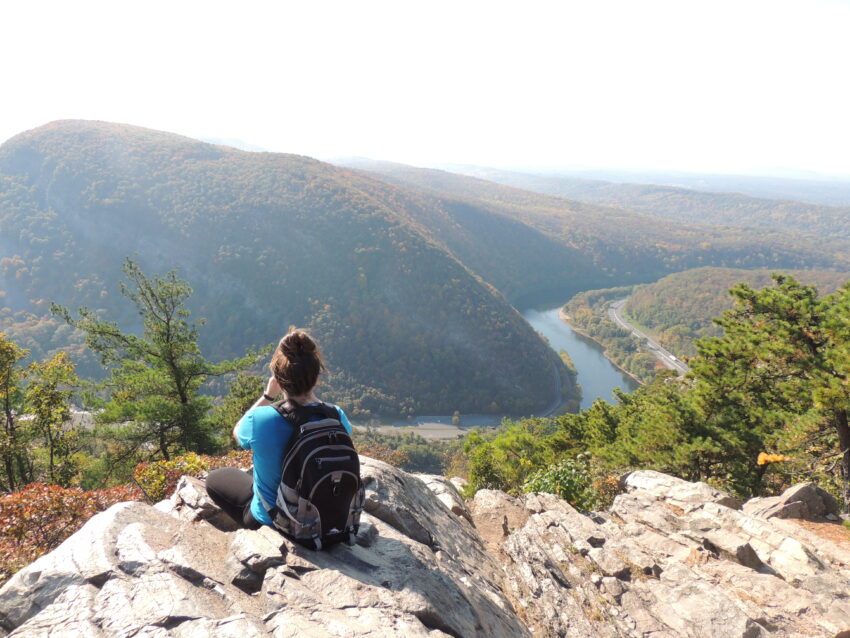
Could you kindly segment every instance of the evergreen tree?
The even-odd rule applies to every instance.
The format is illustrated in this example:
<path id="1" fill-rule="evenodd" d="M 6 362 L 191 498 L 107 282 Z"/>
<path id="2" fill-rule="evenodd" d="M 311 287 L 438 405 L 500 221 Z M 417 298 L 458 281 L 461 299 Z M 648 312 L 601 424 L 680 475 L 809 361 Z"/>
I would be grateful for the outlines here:
<path id="1" fill-rule="evenodd" d="M 739 284 L 730 291 L 737 303 L 716 322 L 724 329 L 724 337 L 705 339 L 697 343 L 700 356 L 691 363 L 697 382 L 695 392 L 703 411 L 717 428 L 736 433 L 744 442 L 753 467 L 759 452 L 767 445 L 777 444 L 795 432 L 795 424 L 805 423 L 810 434 L 828 435 L 837 439 L 838 448 L 829 456 L 839 468 L 845 508 L 850 507 L 850 429 L 847 424 L 850 398 L 850 285 L 831 295 L 819 299 L 816 288 L 800 284 L 791 277 L 774 274 L 775 286 L 757 290 L 746 284 Z M 794 445 L 798 453 L 805 454 L 805 441 L 797 439 Z M 764 466 L 752 472 L 753 488 L 764 470 Z"/>
<path id="2" fill-rule="evenodd" d="M 50 309 L 70 325 L 86 334 L 86 343 L 112 371 L 106 384 L 111 396 L 100 419 L 112 423 L 132 422 L 127 441 L 128 449 L 153 448 L 156 454 L 169 461 L 174 450 L 209 451 L 215 447 L 209 421 L 205 418 L 211 406 L 211 399 L 198 391 L 207 378 L 246 368 L 255 361 L 256 355 L 251 353 L 240 359 L 213 363 L 203 358 L 198 346 L 198 326 L 204 322 L 191 323 L 185 303 L 192 293 L 190 286 L 172 271 L 161 277 L 148 278 L 134 261 L 126 258 L 123 269 L 130 282 L 121 284 L 121 293 L 133 302 L 142 318 L 143 328 L 141 337 L 122 331 L 116 323 L 103 320 L 90 310 L 82 308 L 75 319 L 66 307 L 53 304 Z"/>
<path id="3" fill-rule="evenodd" d="M 230 381 L 229 390 L 222 403 L 214 408 L 210 418 L 215 433 L 221 441 L 221 447 L 235 447 L 235 442 L 232 435 L 233 428 L 243 415 L 256 401 L 258 396 L 264 392 L 266 378 L 243 373 L 239 373 Z"/>

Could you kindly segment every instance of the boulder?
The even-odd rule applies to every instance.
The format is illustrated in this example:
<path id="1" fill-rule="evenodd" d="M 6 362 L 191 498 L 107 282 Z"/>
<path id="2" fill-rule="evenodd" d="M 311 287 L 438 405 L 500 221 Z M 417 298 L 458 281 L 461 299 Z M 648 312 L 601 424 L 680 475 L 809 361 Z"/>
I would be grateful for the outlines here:
<path id="1" fill-rule="evenodd" d="M 850 627 L 850 534 L 846 545 L 822 542 L 814 534 L 791 524 L 781 527 L 740 510 L 739 501 L 703 483 L 690 483 L 655 472 L 631 472 L 623 480 L 624 493 L 617 496 L 609 512 L 582 513 L 549 494 L 526 495 L 521 502 L 526 510 L 525 522 L 511 531 L 498 548 L 505 557 L 505 590 L 536 635 L 581 637 L 730 638 L 833 636 Z M 481 499 L 492 505 L 483 511 L 497 511 L 502 497 L 488 493 Z M 477 526 L 479 510 L 474 502 L 470 509 Z"/>
<path id="2" fill-rule="evenodd" d="M 677 507 L 684 508 L 693 504 L 699 505 L 709 502 L 717 503 L 733 509 L 741 509 L 741 504 L 739 500 L 724 492 L 716 489 L 702 482 L 689 482 L 655 471 L 647 470 L 631 471 L 619 478 L 619 482 L 621 489 L 626 492 L 638 490 L 644 495 L 667 503 Z"/>
<path id="3" fill-rule="evenodd" d="M 837 500 L 824 490 L 813 483 L 809 482 L 795 485 L 778 496 L 749 499 L 743 506 L 743 511 L 749 514 L 766 518 L 790 518 L 816 520 L 829 517 L 836 517 L 840 510 Z"/>
<path id="4" fill-rule="evenodd" d="M 183 476 L 179 480 L 175 490 L 170 499 L 157 503 L 154 507 L 164 512 L 173 512 L 177 517 L 190 522 L 204 520 L 223 531 L 234 531 L 239 528 L 236 522 L 218 507 L 207 494 L 204 481 L 193 477 Z"/>
<path id="5" fill-rule="evenodd" d="M 458 488 L 453 481 L 442 476 L 425 474 L 416 474 L 415 476 L 424 482 L 425 484 L 450 511 L 472 524 L 472 517 Z"/>

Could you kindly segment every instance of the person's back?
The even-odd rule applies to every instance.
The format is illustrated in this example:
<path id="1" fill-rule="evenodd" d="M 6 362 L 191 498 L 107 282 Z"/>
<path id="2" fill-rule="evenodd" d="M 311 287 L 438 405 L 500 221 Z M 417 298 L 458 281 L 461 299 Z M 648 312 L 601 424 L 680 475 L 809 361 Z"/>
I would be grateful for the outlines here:
<path id="1" fill-rule="evenodd" d="M 262 397 L 247 411 L 234 429 L 234 437 L 241 447 L 252 450 L 254 466 L 253 477 L 235 468 L 224 468 L 210 472 L 207 481 L 207 490 L 212 500 L 244 527 L 257 530 L 262 524 L 274 526 L 302 542 L 309 539 L 318 547 L 317 538 L 326 537 L 330 541 L 347 539 L 351 531 L 355 532 L 362 503 L 362 486 L 359 475 L 359 460 L 350 441 L 351 425 L 341 407 L 320 402 L 314 394 L 320 372 L 324 370 L 321 354 L 313 340 L 303 331 L 293 330 L 280 341 L 270 363 L 272 373 Z M 309 464 L 304 462 L 303 453 L 298 456 L 300 463 L 291 465 L 299 471 L 283 477 L 284 456 L 294 445 L 312 454 Z M 316 519 L 312 497 L 326 513 L 318 518 L 318 533 L 313 522 L 306 532 L 302 527 Z M 274 403 L 281 391 L 286 392 L 287 400 Z M 344 496 L 353 492 L 358 496 L 346 504 Z M 312 444 L 303 434 L 312 434 Z M 345 473 L 356 473 L 356 486 L 354 478 Z M 339 524 L 342 519 L 347 523 L 342 529 Z"/>

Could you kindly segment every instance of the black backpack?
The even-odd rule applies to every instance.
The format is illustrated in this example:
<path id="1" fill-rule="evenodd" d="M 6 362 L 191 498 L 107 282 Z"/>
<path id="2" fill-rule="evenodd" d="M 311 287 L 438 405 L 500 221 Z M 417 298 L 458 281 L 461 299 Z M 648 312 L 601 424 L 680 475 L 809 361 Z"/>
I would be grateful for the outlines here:
<path id="1" fill-rule="evenodd" d="M 360 475 L 359 457 L 335 407 L 325 404 L 302 406 L 287 400 L 272 405 L 294 428 L 285 452 L 275 506 L 269 512 L 275 527 L 298 543 L 319 550 L 341 541 L 354 544 L 365 497 L 364 488 Z"/>

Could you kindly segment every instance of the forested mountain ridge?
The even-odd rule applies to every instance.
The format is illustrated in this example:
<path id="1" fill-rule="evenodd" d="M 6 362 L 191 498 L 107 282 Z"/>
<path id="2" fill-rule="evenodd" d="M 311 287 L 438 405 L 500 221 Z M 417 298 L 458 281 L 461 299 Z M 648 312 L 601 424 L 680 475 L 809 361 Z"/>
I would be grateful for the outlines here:
<path id="1" fill-rule="evenodd" d="M 671 272 L 709 265 L 746 268 L 770 267 L 791 268 L 850 269 L 850 242 L 839 240 L 825 241 L 821 238 L 764 229 L 754 230 L 681 223 L 621 208 L 576 201 L 444 171 L 357 158 L 337 161 L 344 165 L 376 175 L 399 186 L 414 187 L 421 193 L 490 213 L 481 217 L 485 223 L 498 219 L 508 219 L 530 227 L 566 249 L 579 253 L 580 269 L 564 274 L 546 301 L 558 302 L 582 290 L 653 281 Z"/>
<path id="2" fill-rule="evenodd" d="M 663 346 L 680 356 L 693 356 L 697 353 L 694 343 L 697 338 L 722 336 L 722 329 L 711 320 L 733 307 L 733 299 L 728 290 L 742 281 L 757 289 L 772 285 L 771 271 L 765 270 L 746 270 L 707 267 L 673 274 L 647 285 L 637 286 L 624 307 L 627 315 L 652 331 Z M 793 270 L 782 273 L 790 275 L 803 284 L 815 286 L 821 295 L 831 294 L 850 281 L 850 272 L 807 271 Z"/>
<path id="3" fill-rule="evenodd" d="M 774 232 L 754 232 L 680 224 L 621 209 L 576 202 L 449 173 L 378 163 L 367 172 L 332 166 L 306 157 L 271 153 L 247 153 L 166 133 L 117 124 L 66 121 L 54 123 L 15 137 L 0 148 L 0 280 L 3 329 L 26 348 L 38 341 L 47 351 L 69 342 L 69 329 L 45 317 L 49 301 L 103 309 L 106 316 L 130 327 L 137 318 L 116 295 L 121 261 L 131 254 L 148 273 L 177 268 L 195 289 L 191 311 L 210 320 L 200 340 L 207 355 L 219 359 L 274 340 L 291 323 L 313 329 L 331 357 L 333 389 L 361 410 L 534 411 L 545 405 L 554 384 L 550 352 L 506 300 L 519 306 L 536 300 L 561 301 L 581 290 L 652 281 L 672 272 L 708 264 L 745 267 L 850 269 L 850 242 L 816 240 Z"/>
<path id="4" fill-rule="evenodd" d="M 205 352 L 216 359 L 277 340 L 291 323 L 314 331 L 332 366 L 333 399 L 359 410 L 402 413 L 421 409 L 440 410 L 532 412 L 551 401 L 553 374 L 551 352 L 504 297 L 394 209 L 387 185 L 379 187 L 353 172 L 301 156 L 243 152 L 148 129 L 100 122 L 62 121 L 21 134 L 0 147 L 0 281 L 4 326 L 25 331 L 43 324 L 49 301 L 102 310 L 105 317 L 131 327 L 138 319 L 117 293 L 122 259 L 129 254 L 149 273 L 177 268 L 194 289 L 190 310 L 209 321 L 200 338 Z M 51 340 L 61 344 L 68 329 L 47 321 Z"/>
<path id="5" fill-rule="evenodd" d="M 607 206 L 619 207 L 685 223 L 742 227 L 755 227 L 813 234 L 832 239 L 850 239 L 850 207 L 826 205 L 781 199 L 757 197 L 736 192 L 713 192 L 661 185 L 623 183 L 550 175 L 539 175 L 493 169 L 466 167 L 470 175 L 509 186 Z"/>

